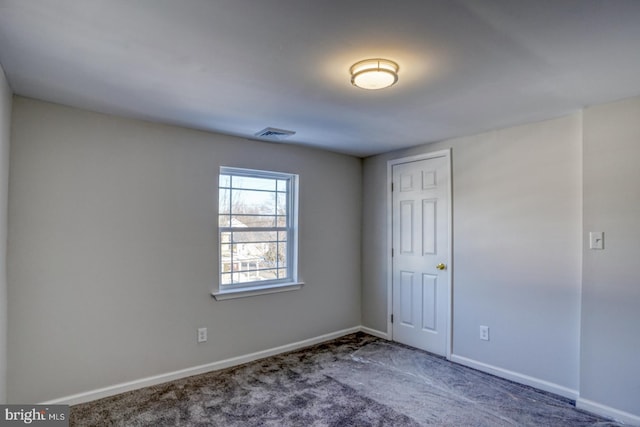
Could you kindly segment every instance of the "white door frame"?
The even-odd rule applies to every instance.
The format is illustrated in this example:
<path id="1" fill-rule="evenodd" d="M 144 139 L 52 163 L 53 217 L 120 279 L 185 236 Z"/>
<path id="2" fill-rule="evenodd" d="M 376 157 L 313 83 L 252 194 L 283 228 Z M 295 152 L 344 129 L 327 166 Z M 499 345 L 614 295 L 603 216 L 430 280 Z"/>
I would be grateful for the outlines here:
<path id="1" fill-rule="evenodd" d="M 448 161 L 449 175 L 447 194 L 448 195 L 447 206 L 449 214 L 448 217 L 448 228 L 447 235 L 449 252 L 447 292 L 447 305 L 448 313 L 446 317 L 447 321 L 446 350 L 446 358 L 451 359 L 452 351 L 453 335 L 452 326 L 453 304 L 452 286 L 453 270 L 453 257 L 452 234 L 453 217 L 452 206 L 452 188 L 453 174 L 451 158 L 451 148 L 447 149 L 400 158 L 387 161 L 387 303 L 387 335 L 390 340 L 393 340 L 393 326 L 391 320 L 391 314 L 393 311 L 393 273 L 392 252 L 393 238 L 392 215 L 392 203 L 393 199 L 392 186 L 392 173 L 394 165 L 429 159 L 439 157 L 446 157 Z"/>

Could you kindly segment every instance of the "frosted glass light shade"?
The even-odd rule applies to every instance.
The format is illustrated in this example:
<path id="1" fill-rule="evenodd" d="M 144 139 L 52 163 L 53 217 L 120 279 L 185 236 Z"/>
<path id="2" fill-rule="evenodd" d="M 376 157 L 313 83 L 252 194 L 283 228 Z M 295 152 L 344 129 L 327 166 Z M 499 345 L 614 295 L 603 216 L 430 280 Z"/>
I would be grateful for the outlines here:
<path id="1" fill-rule="evenodd" d="M 355 86 L 365 89 L 372 90 L 382 89 L 393 85 L 398 81 L 398 77 L 397 73 L 399 69 L 398 64 L 392 61 L 383 59 L 369 59 L 367 60 L 359 61 L 350 68 L 351 78 L 351 83 Z"/>

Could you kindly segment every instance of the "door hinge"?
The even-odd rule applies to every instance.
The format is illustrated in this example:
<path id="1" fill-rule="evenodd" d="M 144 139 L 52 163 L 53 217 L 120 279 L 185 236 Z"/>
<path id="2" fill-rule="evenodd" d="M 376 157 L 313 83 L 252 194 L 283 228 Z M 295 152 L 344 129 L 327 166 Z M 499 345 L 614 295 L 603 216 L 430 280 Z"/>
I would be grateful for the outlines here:
<path id="1" fill-rule="evenodd" d="M 392 181 L 391 186 L 391 192 L 395 191 L 394 190 L 394 184 Z"/>
<path id="2" fill-rule="evenodd" d="M 391 323 L 394 323 L 394 316 L 392 313 L 390 317 L 391 317 Z"/>
<path id="3" fill-rule="evenodd" d="M 394 249 L 392 248 L 391 252 L 391 256 L 394 257 Z"/>

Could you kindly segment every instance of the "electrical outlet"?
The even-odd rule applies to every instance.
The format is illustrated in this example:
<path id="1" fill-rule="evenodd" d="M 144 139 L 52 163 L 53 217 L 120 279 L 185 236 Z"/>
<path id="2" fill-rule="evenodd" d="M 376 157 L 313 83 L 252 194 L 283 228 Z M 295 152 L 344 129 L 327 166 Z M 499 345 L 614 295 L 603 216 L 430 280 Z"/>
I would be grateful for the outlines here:
<path id="1" fill-rule="evenodd" d="M 489 328 L 490 327 L 481 325 L 480 328 L 480 339 L 482 340 L 489 341 Z"/>
<path id="2" fill-rule="evenodd" d="M 197 342 L 199 343 L 206 342 L 207 340 L 207 328 L 198 328 L 197 333 Z"/>

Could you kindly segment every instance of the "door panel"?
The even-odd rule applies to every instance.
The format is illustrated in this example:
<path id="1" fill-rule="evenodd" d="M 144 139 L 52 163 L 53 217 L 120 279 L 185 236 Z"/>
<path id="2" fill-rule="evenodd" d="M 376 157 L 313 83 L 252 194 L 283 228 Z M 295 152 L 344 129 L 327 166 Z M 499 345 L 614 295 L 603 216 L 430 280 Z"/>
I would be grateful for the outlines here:
<path id="1" fill-rule="evenodd" d="M 400 222 L 399 226 L 400 232 L 400 252 L 404 254 L 413 254 L 413 241 L 415 233 L 414 230 L 414 200 L 406 200 L 401 202 L 400 203 L 400 216 L 399 220 Z"/>
<path id="2" fill-rule="evenodd" d="M 436 244 L 437 239 L 436 232 L 436 216 L 437 200 L 423 200 L 422 213 L 422 241 L 423 255 L 437 255 Z"/>
<path id="3" fill-rule="evenodd" d="M 450 172 L 448 155 L 392 165 L 392 180 L 397 190 L 392 193 L 392 241 L 393 245 L 392 274 L 392 303 L 394 319 L 392 334 L 394 340 L 441 355 L 447 355 L 450 310 L 449 293 L 449 272 L 446 268 L 442 270 L 436 268 L 437 264 L 449 265 L 449 182 Z"/>
<path id="4" fill-rule="evenodd" d="M 401 323 L 409 326 L 413 326 L 414 315 L 413 314 L 413 303 L 414 299 L 413 292 L 414 291 L 413 280 L 414 274 L 409 272 L 401 272 L 400 293 L 400 300 L 401 308 L 400 319 Z"/>
<path id="5" fill-rule="evenodd" d="M 429 274 L 423 274 L 422 287 L 422 291 L 423 299 L 422 303 L 423 311 L 423 329 L 434 331 L 437 331 L 437 312 L 438 312 L 436 304 L 437 298 L 437 277 Z"/>

